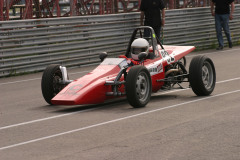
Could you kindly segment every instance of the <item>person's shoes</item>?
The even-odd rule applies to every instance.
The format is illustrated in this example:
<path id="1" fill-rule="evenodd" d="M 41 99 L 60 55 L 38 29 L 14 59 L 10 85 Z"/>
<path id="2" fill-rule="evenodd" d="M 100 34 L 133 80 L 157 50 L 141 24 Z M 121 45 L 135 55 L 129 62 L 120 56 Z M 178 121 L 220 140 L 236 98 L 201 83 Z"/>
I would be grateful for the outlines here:
<path id="1" fill-rule="evenodd" d="M 229 42 L 229 48 L 232 48 L 232 42 Z"/>
<path id="2" fill-rule="evenodd" d="M 223 48 L 223 46 L 219 46 L 219 47 L 215 49 L 217 50 L 222 50 Z"/>

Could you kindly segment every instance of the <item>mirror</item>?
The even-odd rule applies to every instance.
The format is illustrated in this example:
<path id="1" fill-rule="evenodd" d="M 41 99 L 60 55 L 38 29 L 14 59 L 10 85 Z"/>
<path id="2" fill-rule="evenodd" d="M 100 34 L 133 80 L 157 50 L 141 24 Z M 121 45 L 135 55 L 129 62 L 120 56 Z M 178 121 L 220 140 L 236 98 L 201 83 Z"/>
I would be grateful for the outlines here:
<path id="1" fill-rule="evenodd" d="M 99 58 L 101 59 L 102 62 L 107 56 L 107 52 L 103 52 L 99 54 Z"/>

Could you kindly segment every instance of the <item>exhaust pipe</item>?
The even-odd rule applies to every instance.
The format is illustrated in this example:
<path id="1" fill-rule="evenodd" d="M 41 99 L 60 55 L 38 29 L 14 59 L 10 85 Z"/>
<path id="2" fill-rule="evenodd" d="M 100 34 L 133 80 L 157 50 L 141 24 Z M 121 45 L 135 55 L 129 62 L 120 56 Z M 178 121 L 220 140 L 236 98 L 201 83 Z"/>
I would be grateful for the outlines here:
<path id="1" fill-rule="evenodd" d="M 165 74 L 165 76 L 166 76 L 171 73 L 174 72 L 179 72 L 183 70 L 180 69 L 172 69 L 168 70 Z"/>

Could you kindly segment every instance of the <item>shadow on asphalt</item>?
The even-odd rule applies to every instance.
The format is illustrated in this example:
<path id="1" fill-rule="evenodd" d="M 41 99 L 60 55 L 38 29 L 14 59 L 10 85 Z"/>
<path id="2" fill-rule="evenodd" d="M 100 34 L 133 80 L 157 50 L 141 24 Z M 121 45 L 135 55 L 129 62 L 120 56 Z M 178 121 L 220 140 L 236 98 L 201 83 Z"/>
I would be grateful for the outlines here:
<path id="1" fill-rule="evenodd" d="M 91 109 L 102 108 L 106 109 L 109 108 L 117 107 L 122 104 L 128 104 L 126 98 L 119 98 L 121 99 L 117 99 L 105 102 L 106 103 L 87 105 L 75 105 L 71 106 L 65 105 L 50 105 L 42 106 L 39 108 L 46 110 L 57 113 L 66 113 L 77 112 Z"/>
<path id="2" fill-rule="evenodd" d="M 57 113 L 67 113 L 76 112 L 94 109 L 101 108 L 106 109 L 111 108 L 115 108 L 119 107 L 123 105 L 128 105 L 127 109 L 142 109 L 140 108 L 133 108 L 128 102 L 126 98 L 117 98 L 100 104 L 84 105 L 72 105 L 74 106 L 68 105 L 49 105 L 41 106 L 40 109 L 42 109 L 48 112 Z M 151 99 L 150 99 L 149 103 L 153 102 L 153 103 L 166 101 L 170 101 L 180 98 L 178 99 L 183 99 L 184 97 L 189 100 L 193 100 L 199 97 L 193 94 L 192 96 L 183 96 L 177 94 L 177 93 L 173 95 L 166 94 L 166 95 L 161 94 L 161 95 L 152 94 Z"/>

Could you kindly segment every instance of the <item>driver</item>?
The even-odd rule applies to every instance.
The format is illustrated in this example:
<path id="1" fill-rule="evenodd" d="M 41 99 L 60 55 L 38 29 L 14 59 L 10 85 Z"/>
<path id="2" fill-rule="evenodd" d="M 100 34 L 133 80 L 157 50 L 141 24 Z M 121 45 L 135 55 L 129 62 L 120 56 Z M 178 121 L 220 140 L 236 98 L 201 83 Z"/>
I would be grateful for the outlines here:
<path id="1" fill-rule="evenodd" d="M 147 40 L 143 38 L 138 38 L 134 40 L 131 45 L 131 56 L 133 60 L 139 60 L 138 55 L 143 52 L 145 52 L 148 56 L 149 50 L 149 44 Z"/>

